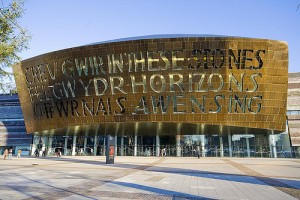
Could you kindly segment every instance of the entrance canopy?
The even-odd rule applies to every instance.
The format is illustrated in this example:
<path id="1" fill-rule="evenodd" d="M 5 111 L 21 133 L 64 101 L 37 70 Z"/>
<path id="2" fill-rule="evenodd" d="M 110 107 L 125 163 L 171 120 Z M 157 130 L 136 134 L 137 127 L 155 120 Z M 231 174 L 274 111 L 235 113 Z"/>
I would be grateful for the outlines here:
<path id="1" fill-rule="evenodd" d="M 56 135 L 67 136 L 97 136 L 106 135 L 129 136 L 135 135 L 144 136 L 153 136 L 158 135 L 162 136 L 167 135 L 212 135 L 245 134 L 249 133 L 254 134 L 268 135 L 274 133 L 280 133 L 280 131 L 265 129 L 250 128 L 242 127 L 210 125 L 201 124 L 181 123 L 173 123 L 151 122 L 137 122 L 135 123 L 111 123 L 95 125 L 81 125 L 70 127 L 55 129 L 47 130 L 39 132 L 35 132 L 34 134 L 42 136 L 52 136 Z"/>

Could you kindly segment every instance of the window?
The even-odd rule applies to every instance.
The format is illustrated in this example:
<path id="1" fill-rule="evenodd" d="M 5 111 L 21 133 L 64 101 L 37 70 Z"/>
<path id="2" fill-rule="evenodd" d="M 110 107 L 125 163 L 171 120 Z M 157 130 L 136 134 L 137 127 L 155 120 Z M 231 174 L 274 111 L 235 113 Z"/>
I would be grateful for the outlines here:
<path id="1" fill-rule="evenodd" d="M 287 113 L 287 115 L 300 115 L 300 110 L 288 110 Z"/>

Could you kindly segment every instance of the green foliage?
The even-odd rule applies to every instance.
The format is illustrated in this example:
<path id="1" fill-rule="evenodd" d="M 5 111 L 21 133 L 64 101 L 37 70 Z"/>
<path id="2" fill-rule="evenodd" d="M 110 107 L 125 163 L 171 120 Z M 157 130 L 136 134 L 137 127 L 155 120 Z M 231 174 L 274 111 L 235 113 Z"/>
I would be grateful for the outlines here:
<path id="1" fill-rule="evenodd" d="M 20 57 L 18 55 L 21 51 L 28 48 L 28 43 L 30 39 L 30 34 L 29 36 L 28 31 L 19 26 L 18 21 L 22 16 L 24 12 L 23 9 L 24 4 L 22 0 L 12 0 L 8 6 L 4 8 L 4 4 L 0 9 L 0 88 L 2 91 L 9 90 L 13 87 L 10 83 L 12 82 L 11 78 L 12 74 L 11 71 L 11 67 L 15 64 L 20 61 Z M 8 79 L 9 83 L 3 83 Z"/>

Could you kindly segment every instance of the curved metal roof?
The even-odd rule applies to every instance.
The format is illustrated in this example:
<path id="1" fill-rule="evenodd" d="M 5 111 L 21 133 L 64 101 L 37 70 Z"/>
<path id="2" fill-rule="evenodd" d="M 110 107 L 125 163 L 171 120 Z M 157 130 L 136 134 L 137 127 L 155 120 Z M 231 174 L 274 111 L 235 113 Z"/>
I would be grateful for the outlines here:
<path id="1" fill-rule="evenodd" d="M 149 39 L 153 39 L 170 38 L 186 38 L 203 37 L 222 37 L 233 38 L 237 38 L 237 36 L 216 35 L 208 34 L 159 34 L 157 35 L 151 35 L 139 36 L 123 38 L 116 39 L 99 42 L 88 44 L 83 46 L 101 44 L 115 42 L 119 42 L 135 40 Z"/>

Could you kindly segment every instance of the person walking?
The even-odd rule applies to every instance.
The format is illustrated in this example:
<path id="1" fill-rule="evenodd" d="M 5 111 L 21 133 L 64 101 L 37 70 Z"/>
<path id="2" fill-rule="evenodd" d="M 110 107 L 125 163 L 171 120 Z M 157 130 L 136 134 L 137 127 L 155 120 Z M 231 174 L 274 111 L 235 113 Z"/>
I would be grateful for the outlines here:
<path id="1" fill-rule="evenodd" d="M 3 152 L 4 157 L 4 160 L 7 159 L 8 155 L 8 149 L 5 149 L 4 154 Z"/>
<path id="2" fill-rule="evenodd" d="M 57 152 L 57 157 L 61 157 L 61 152 L 59 148 Z"/>
<path id="3" fill-rule="evenodd" d="M 166 155 L 166 148 L 163 148 L 162 155 L 164 158 Z"/>
<path id="4" fill-rule="evenodd" d="M 17 158 L 20 158 L 21 156 L 21 149 L 18 149 L 17 156 Z"/>
<path id="5" fill-rule="evenodd" d="M 43 157 L 46 157 L 46 150 L 44 150 L 42 154 Z"/>
<path id="6" fill-rule="evenodd" d="M 12 153 L 13 151 L 11 147 L 8 153 L 8 159 L 12 160 L 10 159 L 12 159 Z"/>
<path id="7" fill-rule="evenodd" d="M 200 151 L 201 150 L 197 149 L 197 154 L 198 160 L 200 157 Z"/>
<path id="8" fill-rule="evenodd" d="M 39 157 L 39 150 L 37 148 L 35 151 L 35 157 Z"/>

